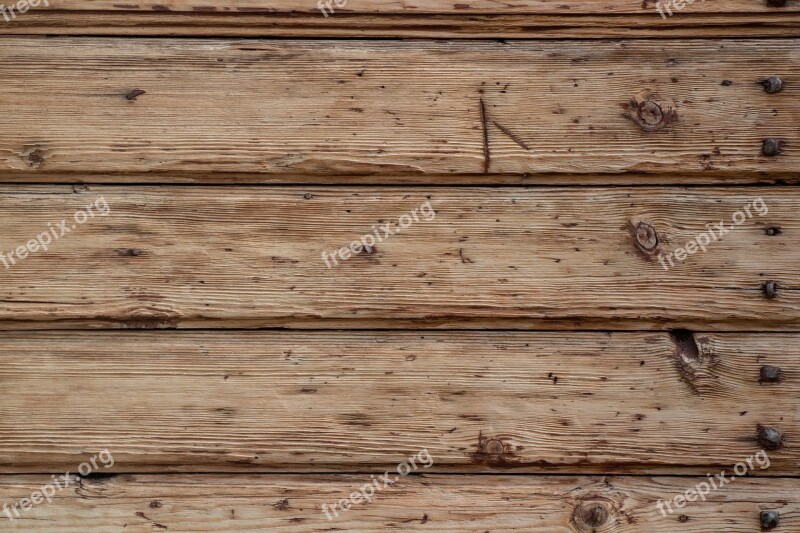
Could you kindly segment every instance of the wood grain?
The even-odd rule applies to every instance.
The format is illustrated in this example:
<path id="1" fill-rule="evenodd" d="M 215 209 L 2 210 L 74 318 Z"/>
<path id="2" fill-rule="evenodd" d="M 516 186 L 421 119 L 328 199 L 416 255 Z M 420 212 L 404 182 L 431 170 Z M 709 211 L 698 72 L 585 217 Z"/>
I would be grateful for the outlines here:
<path id="1" fill-rule="evenodd" d="M 0 327 L 9 328 L 134 327 L 160 328 L 291 327 L 646 329 L 654 328 L 795 330 L 800 322 L 800 266 L 798 262 L 800 193 L 797 188 L 462 188 L 88 187 L 44 186 L 4 186 L 0 192 L 0 251 L 15 260 L 0 275 Z M 763 217 L 750 207 L 752 217 L 693 255 L 669 268 L 666 256 L 705 231 L 722 221 L 730 228 L 734 214 L 760 197 L 768 211 Z M 335 261 L 322 258 L 377 230 L 381 239 L 370 253 Z M 18 248 L 57 225 L 64 219 L 68 233 L 20 261 Z M 76 225 L 74 214 L 103 199 L 110 213 Z M 397 221 L 429 202 L 432 211 L 401 231 Z M 638 232 L 650 225 L 659 245 L 646 252 Z M 766 297 L 765 284 L 774 282 L 774 298 Z"/>
<path id="2" fill-rule="evenodd" d="M 797 475 L 799 462 L 800 344 L 798 334 L 694 334 L 695 353 L 668 333 L 357 332 L 118 332 L 3 333 L 0 339 L 3 431 L 0 435 L 0 465 L 4 473 L 58 472 L 76 468 L 88 455 L 107 448 L 116 460 L 112 472 L 217 471 L 286 471 L 290 472 L 383 471 L 426 448 L 434 462 L 428 472 L 485 471 L 616 473 L 697 473 L 728 468 L 767 447 L 761 428 L 773 428 L 783 435 L 768 451 L 770 468 L 754 468 L 754 475 Z M 779 382 L 763 382 L 760 371 L 765 364 L 781 368 Z"/>
<path id="3" fill-rule="evenodd" d="M 643 14 L 604 15 L 536 14 L 505 14 L 415 14 L 410 12 L 368 14 L 337 11 L 335 15 L 326 18 L 319 13 L 290 12 L 286 13 L 228 12 L 220 13 L 168 11 L 138 11 L 32 10 L 8 24 L 0 25 L 0 35 L 80 35 L 260 37 L 285 37 L 328 38 L 332 37 L 429 38 L 582 39 L 635 38 L 715 38 L 800 37 L 800 13 L 784 10 L 744 13 L 719 12 L 682 14 L 665 20 L 659 17 L 652 2 L 648 11 Z"/>
<path id="4" fill-rule="evenodd" d="M 489 43 L 475 42 L 299 41 L 35 38 L 3 38 L 0 105 L 4 112 L 0 130 L 0 166 L 4 180 L 28 181 L 113 179 L 130 182 L 148 175 L 162 180 L 341 183 L 357 178 L 367 183 L 490 183 L 519 182 L 576 183 L 597 182 L 599 175 L 629 183 L 797 181 L 800 159 L 798 146 L 800 45 L 796 40 L 696 40 L 597 42 L 590 41 Z M 775 74 L 787 79 L 786 90 L 768 95 L 758 83 Z M 761 155 L 765 138 L 782 139 L 785 151 L 775 158 Z M 480 99 L 487 108 L 486 126 L 481 122 Z"/>
<path id="5" fill-rule="evenodd" d="M 470 0 L 469 4 L 443 0 L 346 0 L 341 8 L 334 6 L 335 11 L 346 13 L 419 13 L 434 14 L 447 13 L 465 16 L 484 13 L 507 14 L 521 13 L 536 14 L 627 14 L 656 13 L 653 2 L 642 2 L 638 0 L 569 0 L 557 2 L 546 0 L 507 1 L 503 0 Z M 150 11 L 186 11 L 212 13 L 258 12 L 262 13 L 281 12 L 301 12 L 320 14 L 316 0 L 229 0 L 223 5 L 201 0 L 172 0 L 138 1 L 134 3 L 122 4 L 116 0 L 49 0 L 49 9 L 57 10 Z M 756 2 L 749 0 L 719 0 L 715 2 L 701 2 L 687 3 L 680 13 L 686 15 L 694 13 L 720 13 L 799 12 L 800 8 L 792 2 L 781 8 L 772 7 L 765 2 Z"/>
<path id="6" fill-rule="evenodd" d="M 581 517 L 595 517 L 603 531 L 608 532 L 706 533 L 710 531 L 759 532 L 759 515 L 762 510 L 776 510 L 782 515 L 778 532 L 800 529 L 797 479 L 740 479 L 708 496 L 706 501 L 689 502 L 682 510 L 664 518 L 656 509 L 656 501 L 682 494 L 707 478 L 638 477 L 452 476 L 409 476 L 375 496 L 371 503 L 358 504 L 329 522 L 321 510 L 321 504 L 331 505 L 370 482 L 369 476 L 203 475 L 124 475 L 102 480 L 83 479 L 79 486 L 60 492 L 52 503 L 43 503 L 12 522 L 2 517 L 6 529 L 45 532 L 86 532 L 90 524 L 93 531 L 262 531 L 301 532 L 330 530 L 360 532 L 378 531 L 481 532 L 490 531 L 588 533 L 592 530 Z M 50 479 L 43 476 L 0 476 L 0 498 L 8 502 L 28 497 Z"/>

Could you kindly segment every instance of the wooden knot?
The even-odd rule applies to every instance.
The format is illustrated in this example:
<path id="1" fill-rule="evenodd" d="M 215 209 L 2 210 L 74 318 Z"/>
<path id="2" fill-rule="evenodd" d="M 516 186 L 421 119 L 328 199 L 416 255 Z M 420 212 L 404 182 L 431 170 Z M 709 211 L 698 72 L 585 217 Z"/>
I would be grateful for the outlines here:
<path id="1" fill-rule="evenodd" d="M 645 222 L 639 222 L 635 229 L 635 235 L 637 244 L 644 252 L 651 252 L 655 250 L 659 243 L 658 235 L 653 226 Z"/>
<path id="2" fill-rule="evenodd" d="M 649 98 L 641 102 L 633 100 L 623 106 L 628 112 L 627 116 L 631 119 L 644 131 L 656 131 L 664 128 L 677 119 L 677 114 L 674 110 L 669 109 L 665 112 L 659 104 Z"/>
<path id="3" fill-rule="evenodd" d="M 607 523 L 608 523 L 611 513 L 608 502 L 594 500 L 581 502 L 575 509 L 573 515 L 573 522 L 579 531 L 584 532 L 593 532 Z"/>

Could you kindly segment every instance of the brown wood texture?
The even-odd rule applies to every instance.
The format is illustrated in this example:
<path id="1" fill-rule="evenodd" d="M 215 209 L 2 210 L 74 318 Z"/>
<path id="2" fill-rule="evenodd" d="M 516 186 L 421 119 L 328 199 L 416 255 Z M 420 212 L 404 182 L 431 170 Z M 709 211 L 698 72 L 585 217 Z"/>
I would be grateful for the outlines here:
<path id="1" fill-rule="evenodd" d="M 797 181 L 800 159 L 798 149 L 800 49 L 796 40 L 722 40 L 518 42 L 405 42 L 330 40 L 300 41 L 25 38 L 3 38 L 0 140 L 0 166 L 5 180 L 32 181 L 66 180 L 255 182 L 384 183 L 641 183 Z M 784 91 L 768 95 L 759 82 L 775 74 L 787 79 Z M 782 140 L 782 153 L 773 158 L 762 155 L 762 144 L 768 137 Z M 487 111 L 482 121 L 481 100 Z"/>
<path id="2" fill-rule="evenodd" d="M 0 189 L 0 249 L 4 254 L 0 291 L 0 325 L 6 328 L 137 327 L 157 328 L 258 327 L 430 328 L 645 329 L 677 328 L 727 330 L 795 330 L 798 326 L 798 268 L 800 191 L 794 187 L 748 188 L 419 188 L 156 187 L 8 185 Z M 705 250 L 668 264 L 669 254 L 705 232 L 710 242 Z M 342 260 L 341 249 L 376 231 L 380 239 L 371 250 Z M 49 230 L 60 238 L 21 259 L 19 249 Z M 105 217 L 93 206 L 94 218 L 84 215 L 89 205 L 107 207 Z M 733 220 L 748 207 L 751 216 L 735 227 Z M 724 222 L 727 232 L 719 239 L 718 223 Z M 401 230 L 399 220 L 412 224 Z"/>
<path id="3" fill-rule="evenodd" d="M 320 12 L 235 12 L 214 13 L 191 11 L 140 11 L 31 10 L 11 23 L 0 25 L 0 35 L 89 35 L 263 37 L 309 37 L 452 38 L 562 39 L 567 38 L 657 38 L 800 37 L 800 15 L 794 10 L 777 9 L 762 12 L 740 13 L 722 11 L 715 13 L 681 13 L 663 20 L 651 2 L 649 9 L 641 14 L 579 14 L 416 14 L 411 12 L 374 14 L 336 11 L 335 16 L 324 17 Z"/>
<path id="4" fill-rule="evenodd" d="M 368 475 L 331 476 L 125 475 L 103 480 L 88 479 L 58 493 L 52 503 L 42 504 L 5 525 L 8 530 L 84 533 L 91 524 L 93 531 L 228 531 L 243 532 L 374 531 L 481 532 L 488 531 L 578 533 L 601 531 L 672 533 L 742 532 L 759 532 L 759 513 L 763 510 L 778 510 L 782 523 L 776 531 L 796 531 L 800 526 L 800 503 L 795 479 L 740 479 L 664 518 L 655 507 L 659 499 L 669 499 L 706 481 L 706 477 L 674 478 L 670 477 L 410 476 L 377 494 L 369 504 L 356 505 L 329 522 L 321 510 L 321 504 L 332 504 L 371 481 Z M 0 497 L 5 501 L 28 497 L 51 479 L 43 476 L 8 476 L 0 478 Z M 601 527 L 588 526 L 586 518 Z"/>
<path id="5" fill-rule="evenodd" d="M 798 334 L 695 334 L 643 333 L 425 332 L 114 332 L 3 333 L 0 337 L 3 430 L 0 436 L 0 463 L 4 472 L 56 472 L 78 467 L 89 451 L 112 450 L 117 472 L 287 471 L 292 472 L 382 470 L 425 448 L 434 460 L 429 472 L 482 471 L 617 473 L 671 472 L 704 474 L 710 469 L 728 469 L 763 449 L 770 455 L 770 468 L 752 472 L 758 475 L 798 475 L 798 397 L 800 390 Z M 781 368 L 778 382 L 764 382 L 760 370 L 765 364 Z M 780 432 L 780 440 L 765 441 L 765 427 Z"/>
<path id="6" fill-rule="evenodd" d="M 655 2 L 635 0 L 568 0 L 556 2 L 549 0 L 472 0 L 462 3 L 445 0 L 345 0 L 343 7 L 333 6 L 338 12 L 397 14 L 395 13 L 450 14 L 464 15 L 485 13 L 504 14 L 630 14 L 655 13 L 654 6 Z M 203 0 L 164 0 L 124 3 L 113 0 L 49 0 L 49 9 L 57 10 L 150 11 L 166 11 L 216 13 L 258 12 L 263 13 L 282 12 L 319 13 L 316 0 L 229 0 L 223 5 Z M 766 2 L 750 0 L 719 0 L 715 2 L 699 2 L 687 3 L 680 13 L 722 13 L 799 12 L 800 8 L 793 1 L 781 8 L 773 7 Z"/>

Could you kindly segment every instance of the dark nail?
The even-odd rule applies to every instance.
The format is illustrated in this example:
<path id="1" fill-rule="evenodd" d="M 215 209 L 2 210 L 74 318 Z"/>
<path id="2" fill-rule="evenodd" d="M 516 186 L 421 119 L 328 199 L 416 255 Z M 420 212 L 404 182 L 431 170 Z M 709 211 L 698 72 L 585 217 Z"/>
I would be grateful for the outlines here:
<path id="1" fill-rule="evenodd" d="M 779 235 L 782 233 L 781 229 L 778 227 L 770 227 L 765 230 L 766 235 L 770 236 L 774 236 Z"/>
<path id="2" fill-rule="evenodd" d="M 784 7 L 786 4 L 786 0 L 767 0 L 767 4 L 772 7 Z"/>
<path id="3" fill-rule="evenodd" d="M 773 281 L 766 281 L 762 286 L 762 290 L 764 294 L 767 299 L 774 299 L 777 295 L 777 288 L 778 290 L 777 284 Z"/>
<path id="4" fill-rule="evenodd" d="M 784 87 L 784 83 L 782 79 L 777 76 L 773 76 L 768 79 L 761 82 L 760 83 L 764 88 L 765 91 L 770 94 L 780 92 Z"/>
<path id="5" fill-rule="evenodd" d="M 774 157 L 782 153 L 783 149 L 783 143 L 780 139 L 772 138 L 768 138 L 763 141 L 762 149 L 763 155 L 770 157 Z"/>
<path id="6" fill-rule="evenodd" d="M 766 450 L 780 450 L 783 446 L 783 437 L 780 431 L 774 428 L 758 425 L 758 435 L 757 442 Z"/>
<path id="7" fill-rule="evenodd" d="M 762 511 L 760 514 L 760 522 L 762 530 L 769 530 L 773 529 L 779 525 L 779 520 L 780 516 L 778 511 L 769 510 L 771 511 Z"/>
<path id="8" fill-rule="evenodd" d="M 774 383 L 779 381 L 781 377 L 781 371 L 780 367 L 775 366 L 771 365 L 766 365 L 761 367 L 760 372 L 760 382 Z"/>
<path id="9" fill-rule="evenodd" d="M 659 242 L 657 233 L 653 227 L 653 226 L 645 222 L 639 222 L 636 228 L 636 236 L 637 242 L 642 249 L 646 251 L 652 251 L 657 247 Z"/>

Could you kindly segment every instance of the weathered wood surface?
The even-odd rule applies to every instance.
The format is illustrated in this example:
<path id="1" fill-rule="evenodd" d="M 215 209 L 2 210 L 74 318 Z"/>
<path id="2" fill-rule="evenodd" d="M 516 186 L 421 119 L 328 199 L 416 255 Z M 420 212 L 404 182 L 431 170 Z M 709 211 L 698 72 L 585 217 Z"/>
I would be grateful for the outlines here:
<path id="1" fill-rule="evenodd" d="M 624 180 L 626 184 L 774 180 L 798 181 L 800 155 L 797 125 L 800 121 L 800 42 L 796 40 L 693 40 L 598 42 L 591 41 L 490 43 L 482 42 L 270 41 L 34 38 L 2 39 L 0 155 L 1 179 L 26 181 L 114 179 L 137 182 L 149 174 L 161 180 L 263 181 L 367 182 L 467 183 L 508 182 L 580 183 Z M 768 95 L 759 82 L 776 74 L 788 81 L 784 91 Z M 781 139 L 784 150 L 776 158 L 761 155 L 765 138 Z"/>
<path id="2" fill-rule="evenodd" d="M 576 16 L 562 15 L 474 15 L 464 16 L 442 15 L 358 15 L 342 13 L 326 19 L 317 13 L 270 14 L 244 13 L 219 15 L 193 12 L 95 12 L 73 11 L 30 11 L 10 24 L 0 25 L 0 35 L 48 34 L 53 35 L 101 35 L 254 37 L 265 36 L 308 37 L 453 38 L 527 38 L 532 39 L 665 37 L 669 38 L 784 37 L 800 37 L 800 17 L 797 13 L 725 14 L 696 14 L 674 17 L 664 20 L 654 14 L 613 16 L 591 15 Z"/>
<path id="3" fill-rule="evenodd" d="M 47 532 L 124 531 L 139 532 L 162 531 L 276 531 L 287 532 L 330 531 L 372 532 L 376 531 L 479 532 L 492 531 L 580 533 L 595 531 L 672 533 L 679 531 L 690 533 L 759 531 L 759 517 L 761 510 L 777 510 L 782 518 L 776 531 L 796 531 L 800 527 L 797 479 L 740 479 L 708 495 L 705 501 L 690 502 L 679 512 L 663 517 L 656 508 L 658 499 L 669 499 L 705 481 L 705 477 L 676 478 L 672 477 L 420 476 L 407 477 L 377 494 L 370 503 L 359 504 L 329 521 L 321 510 L 322 504 L 333 504 L 372 480 L 368 475 L 320 475 L 308 476 L 266 475 L 123 475 L 103 480 L 82 480 L 80 484 L 60 492 L 51 503 L 42 503 L 13 522 L 3 519 L 5 529 Z M 50 480 L 45 476 L 12 476 L 0 478 L 0 498 L 5 501 L 28 497 Z M 594 530 L 586 519 L 599 526 Z"/>
<path id="4" fill-rule="evenodd" d="M 3 333 L 0 337 L 3 430 L 0 434 L 0 463 L 4 472 L 55 472 L 78 467 L 88 452 L 109 449 L 115 458 L 114 472 L 197 471 L 348 471 L 395 467 L 399 460 L 426 448 L 435 462 L 430 472 L 515 470 L 521 472 L 664 472 L 705 474 L 709 469 L 728 468 L 766 448 L 772 465 L 756 475 L 800 474 L 798 399 L 800 391 L 798 334 L 695 334 L 694 339 L 670 333 L 360 332 L 116 332 Z M 765 382 L 760 369 L 767 364 L 781 369 L 778 382 Z M 766 441 L 763 427 L 778 430 L 782 439 Z"/>
<path id="5" fill-rule="evenodd" d="M 9 185 L 0 189 L 0 248 L 10 267 L 0 267 L 0 326 L 7 328 L 131 327 L 333 327 L 356 328 L 455 327 L 593 329 L 644 329 L 655 328 L 796 330 L 800 321 L 800 261 L 800 190 L 793 187 L 749 188 L 396 188 L 156 187 Z M 751 218 L 694 254 L 665 271 L 670 253 L 721 222 L 731 228 L 734 214 L 760 197 L 769 212 L 762 217 L 750 206 Z M 346 247 L 377 230 L 380 240 L 369 253 L 326 261 L 321 256 Z M 68 233 L 21 260 L 18 249 L 50 228 L 58 234 L 63 219 Z M 109 213 L 75 225 L 74 214 L 103 199 Z M 419 220 L 402 231 L 397 223 L 416 209 Z M 651 226 L 659 242 L 654 249 L 640 230 Z"/>
<path id="6" fill-rule="evenodd" d="M 0 35 L 94 35 L 254 37 L 264 36 L 301 37 L 462 38 L 518 38 L 541 39 L 586 38 L 653 38 L 800 37 L 800 13 L 783 9 L 754 13 L 681 13 L 664 20 L 651 3 L 649 10 L 640 14 L 609 15 L 529 14 L 498 15 L 494 14 L 416 14 L 409 12 L 389 14 L 360 14 L 336 11 L 335 16 L 323 17 L 320 12 L 260 13 L 256 12 L 218 13 L 175 11 L 94 11 L 32 10 L 8 24 L 0 24 Z"/>
<path id="7" fill-rule="evenodd" d="M 654 1 L 626 0 L 568 0 L 555 2 L 551 0 L 526 0 L 512 1 L 490 0 L 472 0 L 462 3 L 445 0 L 345 0 L 343 7 L 333 7 L 339 13 L 407 13 L 452 14 L 465 15 L 487 13 L 511 14 L 515 13 L 546 14 L 629 14 L 655 13 Z M 229 0 L 223 5 L 203 0 L 168 0 L 140 1 L 125 4 L 115 0 L 49 0 L 49 9 L 123 11 L 184 11 L 208 13 L 230 13 L 245 12 L 250 13 L 291 12 L 320 13 L 316 0 Z M 680 13 L 720 13 L 799 12 L 800 8 L 792 1 L 782 8 L 771 7 L 767 2 L 748 0 L 718 0 L 714 2 L 701 2 L 687 3 Z"/>

